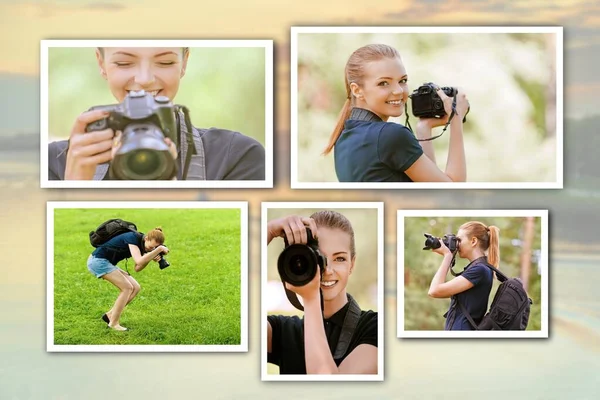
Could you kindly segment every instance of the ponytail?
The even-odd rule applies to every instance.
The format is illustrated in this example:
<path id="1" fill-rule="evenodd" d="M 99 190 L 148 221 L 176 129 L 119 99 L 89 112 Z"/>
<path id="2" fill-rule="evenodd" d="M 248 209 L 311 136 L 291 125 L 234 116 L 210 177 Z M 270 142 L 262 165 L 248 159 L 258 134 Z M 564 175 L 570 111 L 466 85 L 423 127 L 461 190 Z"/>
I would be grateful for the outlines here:
<path id="1" fill-rule="evenodd" d="M 347 96 L 341 111 L 338 117 L 337 123 L 333 131 L 330 136 L 328 144 L 322 154 L 327 155 L 331 152 L 335 145 L 340 135 L 344 128 L 345 122 L 349 117 L 351 112 L 352 106 L 351 100 L 352 96 L 350 88 L 347 77 L 346 76 L 345 81 L 346 92 Z"/>
<path id="2" fill-rule="evenodd" d="M 488 226 L 489 234 L 489 239 L 488 258 L 488 262 L 495 267 L 499 268 L 500 249 L 499 246 L 499 228 L 495 226 Z"/>

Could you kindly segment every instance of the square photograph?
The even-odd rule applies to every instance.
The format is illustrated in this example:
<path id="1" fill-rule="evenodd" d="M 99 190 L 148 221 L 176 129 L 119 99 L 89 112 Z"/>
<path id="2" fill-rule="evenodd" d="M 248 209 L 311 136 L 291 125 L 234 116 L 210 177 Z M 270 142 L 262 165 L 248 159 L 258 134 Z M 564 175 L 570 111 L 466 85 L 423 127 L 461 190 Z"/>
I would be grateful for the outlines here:
<path id="1" fill-rule="evenodd" d="M 548 211 L 543 210 L 398 210 L 398 222 L 398 338 L 548 338 Z"/>
<path id="2" fill-rule="evenodd" d="M 272 172 L 273 146 L 273 40 L 41 40 L 41 188 L 271 188 L 273 184 Z"/>
<path id="3" fill-rule="evenodd" d="M 563 32 L 562 27 L 291 27 L 291 188 L 319 189 L 474 188 L 563 188 Z"/>
<path id="4" fill-rule="evenodd" d="M 247 352 L 247 325 L 247 202 L 47 202 L 47 352 Z"/>
<path id="5" fill-rule="evenodd" d="M 261 372 L 263 381 L 382 381 L 384 369 L 383 300 L 384 296 L 383 275 L 383 203 L 262 203 L 262 220 L 261 325 L 262 331 Z"/>

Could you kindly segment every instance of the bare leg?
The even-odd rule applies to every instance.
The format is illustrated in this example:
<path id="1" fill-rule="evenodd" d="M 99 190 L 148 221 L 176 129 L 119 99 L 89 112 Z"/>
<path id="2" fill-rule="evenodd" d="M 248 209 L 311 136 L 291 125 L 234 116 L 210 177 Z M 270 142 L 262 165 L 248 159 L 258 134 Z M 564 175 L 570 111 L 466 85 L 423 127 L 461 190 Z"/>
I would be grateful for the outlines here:
<path id="1" fill-rule="evenodd" d="M 141 287 L 137 281 L 132 277 L 125 272 L 121 270 L 119 270 L 123 275 L 132 285 L 133 286 L 133 290 L 126 304 L 127 305 L 135 298 L 140 291 Z M 113 311 L 112 307 L 106 314 L 111 321 L 112 319 L 112 315 Z"/>
<path id="2" fill-rule="evenodd" d="M 119 324 L 120 317 L 122 312 L 134 290 L 133 286 L 129 280 L 119 271 L 114 271 L 101 277 L 110 282 L 118 288 L 120 292 L 111 310 L 110 321 L 108 325 L 110 327 L 117 330 L 127 330 Z"/>

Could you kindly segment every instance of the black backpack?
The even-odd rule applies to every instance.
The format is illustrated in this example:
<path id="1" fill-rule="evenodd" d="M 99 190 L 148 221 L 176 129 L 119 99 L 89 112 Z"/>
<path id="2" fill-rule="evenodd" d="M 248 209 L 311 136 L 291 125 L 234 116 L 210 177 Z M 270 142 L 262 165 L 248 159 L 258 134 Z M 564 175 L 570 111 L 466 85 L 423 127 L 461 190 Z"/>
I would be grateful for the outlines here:
<path id="1" fill-rule="evenodd" d="M 528 297 L 520 278 L 509 278 L 498 269 L 486 263 L 485 265 L 496 273 L 496 276 L 501 283 L 494 297 L 488 313 L 483 318 L 480 324 L 476 324 L 473 319 L 464 306 L 458 300 L 456 296 L 456 302 L 459 306 L 462 312 L 476 330 L 525 330 L 528 324 L 532 299 Z"/>
<path id="2" fill-rule="evenodd" d="M 101 224 L 96 230 L 89 233 L 90 242 L 92 246 L 96 248 L 105 243 L 112 238 L 120 234 L 128 232 L 134 232 L 140 235 L 135 224 L 130 222 L 119 219 L 110 219 Z"/>

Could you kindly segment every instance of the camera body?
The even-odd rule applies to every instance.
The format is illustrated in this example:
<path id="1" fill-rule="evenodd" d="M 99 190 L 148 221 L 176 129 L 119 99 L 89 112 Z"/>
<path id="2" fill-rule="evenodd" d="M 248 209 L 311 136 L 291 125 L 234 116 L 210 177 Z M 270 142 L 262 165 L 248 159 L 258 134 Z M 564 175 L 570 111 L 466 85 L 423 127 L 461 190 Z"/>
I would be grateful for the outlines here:
<path id="1" fill-rule="evenodd" d="M 433 83 L 429 82 L 430 83 L 425 83 L 413 91 L 409 96 L 412 102 L 412 113 L 415 117 L 422 118 L 443 118 L 446 114 L 443 102 L 437 93 L 437 89 L 441 89 L 449 97 L 454 97 L 459 91 L 453 87 L 440 87 Z M 467 118 L 463 118 L 463 122 L 465 122 Z"/>
<path id="2" fill-rule="evenodd" d="M 300 287 L 309 283 L 319 273 L 322 275 L 327 264 L 327 259 L 320 252 L 318 248 L 318 241 L 314 238 L 310 229 L 306 227 L 307 237 L 307 244 L 295 244 L 289 245 L 287 240 L 284 236 L 285 248 L 280 254 L 278 258 L 278 271 L 282 281 L 289 283 L 293 286 Z"/>
<path id="3" fill-rule="evenodd" d="M 155 96 L 142 90 L 129 93 L 121 104 L 94 106 L 89 110 L 104 110 L 111 114 L 107 117 L 87 125 L 86 132 L 105 130 L 109 128 L 122 133 L 121 144 L 110 165 L 110 173 L 111 179 L 134 180 L 146 180 L 171 179 L 177 174 L 177 165 L 164 139 L 169 138 L 177 147 L 178 141 L 177 119 L 176 117 L 177 109 L 167 96 Z"/>
<path id="4" fill-rule="evenodd" d="M 456 235 L 452 234 L 446 234 L 441 240 L 452 253 L 458 250 L 460 239 Z M 441 247 L 440 238 L 435 237 L 431 234 L 425 233 L 424 235 L 426 238 L 423 250 L 429 250 L 436 249 Z"/>

